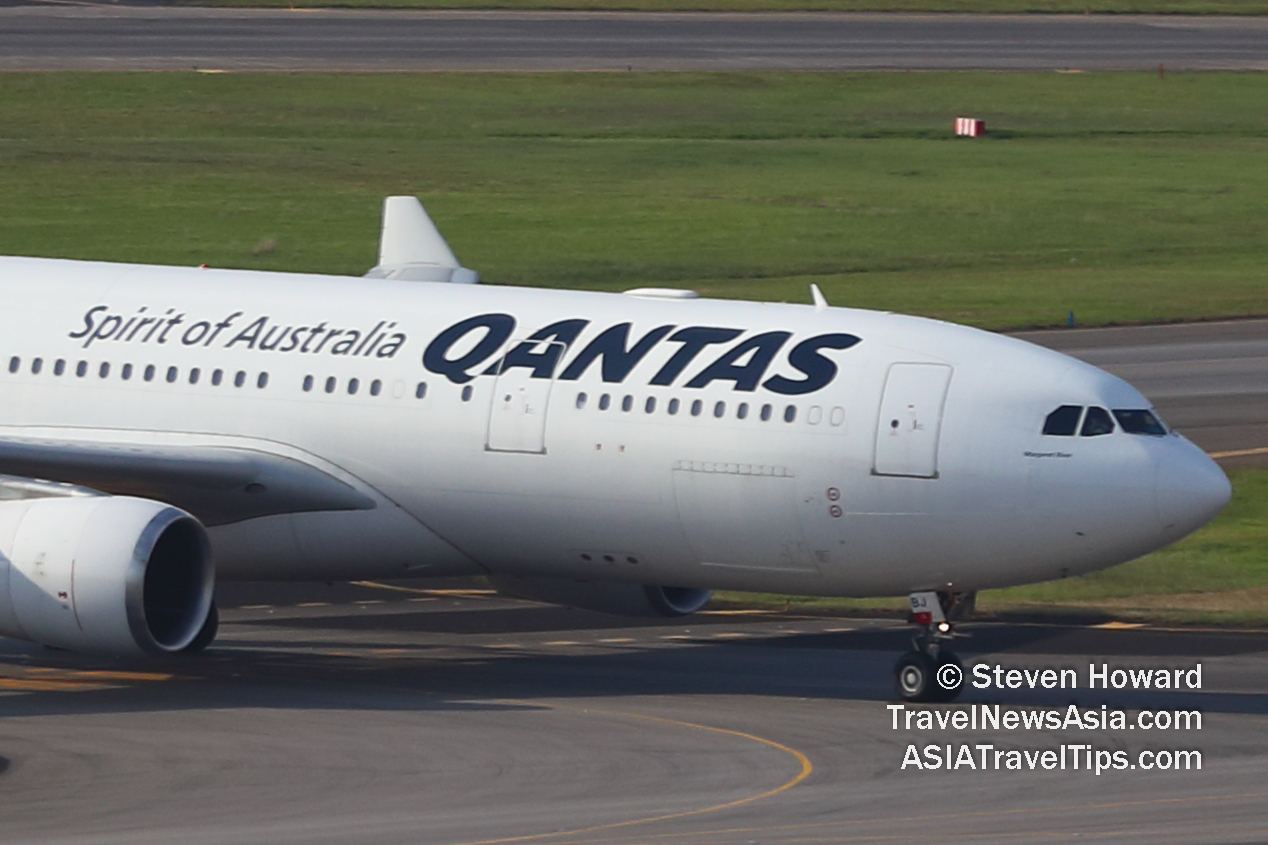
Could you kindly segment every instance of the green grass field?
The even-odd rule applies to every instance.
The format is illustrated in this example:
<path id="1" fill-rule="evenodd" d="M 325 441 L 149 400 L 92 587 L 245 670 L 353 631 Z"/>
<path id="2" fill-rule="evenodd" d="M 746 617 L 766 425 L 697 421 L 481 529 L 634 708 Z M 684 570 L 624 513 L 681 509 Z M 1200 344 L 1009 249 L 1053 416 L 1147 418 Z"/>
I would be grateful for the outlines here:
<path id="1" fill-rule="evenodd" d="M 808 301 L 807 284 L 817 282 L 834 304 L 914 312 L 989 327 L 1059 324 L 1071 310 L 1083 325 L 1268 314 L 1268 74 L 1051 74 L 933 73 L 848 74 L 236 75 L 238 74 L 4 74 L 0 98 L 0 253 L 359 274 L 374 263 L 380 199 L 395 192 L 420 195 L 462 259 L 491 282 L 614 290 L 651 284 L 691 287 L 716 296 Z M 1036 605 L 1102 616 L 1268 624 L 1268 470 L 1238 471 L 1235 503 L 1214 524 L 1169 550 L 1095 576 L 983 595 L 985 612 L 1032 612 Z M 952 138 L 952 118 L 964 114 L 987 119 L 990 135 L 978 140 Z"/>
<path id="2" fill-rule="evenodd" d="M 225 75 L 173 74 L 6 74 L 0 90 L 0 252 L 358 274 L 373 263 L 381 197 L 395 192 L 421 195 L 460 257 L 490 282 L 609 289 L 655 284 L 694 287 L 709 295 L 801 301 L 814 280 L 835 304 L 902 310 L 993 327 L 1057 324 L 1072 310 L 1080 323 L 1135 322 L 1267 313 L 1268 251 L 1268 75 L 902 73 L 898 74 Z M 952 118 L 961 113 L 985 118 L 991 134 L 982 140 L 952 138 Z"/>

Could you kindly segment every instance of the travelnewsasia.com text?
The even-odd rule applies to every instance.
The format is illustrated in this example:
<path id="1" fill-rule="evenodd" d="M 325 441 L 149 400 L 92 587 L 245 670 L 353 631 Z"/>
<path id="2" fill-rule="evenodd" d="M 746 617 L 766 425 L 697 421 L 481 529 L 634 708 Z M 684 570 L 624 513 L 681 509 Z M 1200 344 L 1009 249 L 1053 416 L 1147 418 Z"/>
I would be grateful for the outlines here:
<path id="1" fill-rule="evenodd" d="M 1044 708 L 1004 709 L 998 704 L 975 703 L 955 710 L 910 707 L 904 704 L 887 704 L 893 730 L 1046 730 L 1202 730 L 1202 712 L 1195 710 L 1141 710 L 1132 715 L 1129 711 L 1109 708 L 1103 704 L 1100 708 L 1081 708 L 1074 703 L 1062 708 Z"/>

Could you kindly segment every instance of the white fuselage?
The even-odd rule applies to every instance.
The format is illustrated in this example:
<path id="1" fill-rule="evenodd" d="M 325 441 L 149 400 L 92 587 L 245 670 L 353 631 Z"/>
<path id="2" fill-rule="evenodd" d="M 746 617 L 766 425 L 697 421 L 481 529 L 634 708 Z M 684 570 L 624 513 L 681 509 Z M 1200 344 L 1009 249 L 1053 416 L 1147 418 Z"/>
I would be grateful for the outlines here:
<path id="1" fill-rule="evenodd" d="M 1061 405 L 1147 410 L 1149 402 L 1124 381 L 1074 359 L 1022 342 L 943 322 L 853 309 L 339 277 L 10 258 L 0 260 L 0 436 L 147 445 L 230 446 L 297 459 L 336 476 L 376 500 L 375 509 L 268 516 L 211 528 L 220 578 L 333 579 L 482 572 L 553 575 L 681 586 L 842 595 L 896 594 L 928 589 L 971 589 L 1052 579 L 1109 566 L 1167 544 L 1204 523 L 1227 500 L 1227 480 L 1200 450 L 1177 435 L 1044 436 L 1045 417 Z"/>

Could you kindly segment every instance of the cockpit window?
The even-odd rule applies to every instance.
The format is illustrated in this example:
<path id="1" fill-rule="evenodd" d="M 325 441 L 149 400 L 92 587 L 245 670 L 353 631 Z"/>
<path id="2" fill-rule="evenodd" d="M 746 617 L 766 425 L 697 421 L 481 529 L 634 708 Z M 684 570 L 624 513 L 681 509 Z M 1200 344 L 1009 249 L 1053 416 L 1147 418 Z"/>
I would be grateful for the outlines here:
<path id="1" fill-rule="evenodd" d="M 1102 408 L 1093 406 L 1089 407 L 1080 432 L 1081 436 L 1088 437 L 1109 434 L 1114 431 L 1115 425 L 1108 411 Z"/>
<path id="2" fill-rule="evenodd" d="M 1048 415 L 1045 421 L 1043 435 L 1064 436 L 1073 436 L 1076 432 L 1083 408 L 1076 405 L 1063 405 Z"/>
<path id="3" fill-rule="evenodd" d="M 1131 434 L 1141 434 L 1157 436 L 1163 436 L 1167 434 L 1166 428 L 1158 417 L 1149 410 L 1136 410 L 1114 409 L 1113 414 L 1124 431 Z"/>

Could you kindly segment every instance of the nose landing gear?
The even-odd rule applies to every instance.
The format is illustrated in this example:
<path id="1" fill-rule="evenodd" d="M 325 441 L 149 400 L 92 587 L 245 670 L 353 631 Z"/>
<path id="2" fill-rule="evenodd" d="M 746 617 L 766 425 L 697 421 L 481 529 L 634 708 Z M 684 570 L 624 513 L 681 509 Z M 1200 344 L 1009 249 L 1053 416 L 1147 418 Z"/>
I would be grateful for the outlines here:
<path id="1" fill-rule="evenodd" d="M 909 620 L 920 627 L 913 639 L 913 650 L 900 657 L 894 669 L 898 694 L 904 700 L 914 702 L 948 702 L 957 698 L 963 685 L 963 666 L 958 657 L 943 645 L 954 638 L 954 623 L 971 614 L 975 601 L 975 592 L 942 592 L 915 592 L 910 596 L 911 608 Z"/>

